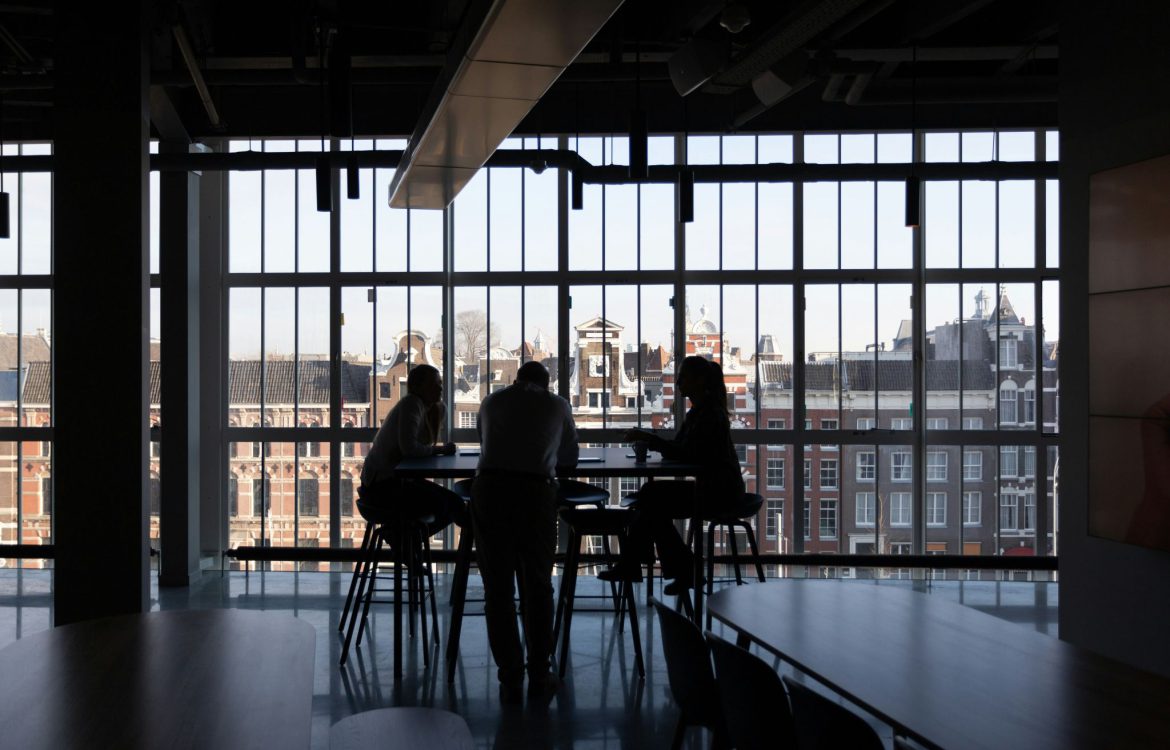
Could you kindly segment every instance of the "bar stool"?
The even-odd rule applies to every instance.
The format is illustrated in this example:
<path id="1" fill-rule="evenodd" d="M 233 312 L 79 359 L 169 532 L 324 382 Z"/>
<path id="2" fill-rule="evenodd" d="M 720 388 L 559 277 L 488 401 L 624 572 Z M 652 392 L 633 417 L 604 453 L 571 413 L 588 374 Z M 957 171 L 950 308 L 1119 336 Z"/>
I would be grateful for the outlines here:
<path id="1" fill-rule="evenodd" d="M 457 548 L 450 600 L 451 611 L 445 656 L 447 665 L 447 682 L 453 683 L 460 642 L 462 622 L 468 601 L 466 595 L 471 566 L 474 561 L 474 531 L 470 524 L 462 529 L 459 544 Z M 562 507 L 590 506 L 603 509 L 609 497 L 608 491 L 576 480 L 559 480 L 558 501 Z M 470 502 L 473 479 L 468 478 L 454 483 L 451 490 Z M 522 591 L 523 582 L 519 581 L 518 591 Z M 615 586 L 614 599 L 618 598 Z M 608 539 L 606 539 L 606 548 L 608 552 Z M 558 609 L 557 623 L 560 616 Z"/>
<path id="2" fill-rule="evenodd" d="M 760 560 L 757 541 L 749 519 L 755 518 L 763 504 L 763 497 L 755 493 L 744 493 L 741 503 L 732 509 L 718 514 L 704 514 L 703 521 L 707 523 L 706 536 L 705 564 L 706 576 L 706 596 L 712 596 L 714 584 L 714 553 L 715 531 L 722 526 L 731 548 L 733 569 L 737 586 L 744 584 L 740 564 L 740 556 L 734 530 L 739 528 L 744 530 L 751 552 L 748 560 L 754 563 L 758 580 L 764 583 L 766 579 Z M 688 547 L 693 544 L 694 526 L 688 533 Z M 711 615 L 708 611 L 707 620 L 710 628 Z"/>
<path id="3" fill-rule="evenodd" d="M 414 619 L 416 611 L 420 619 L 425 666 L 429 666 L 429 648 L 426 619 L 426 596 L 431 595 L 432 627 L 437 640 L 437 623 L 429 551 L 426 541 L 435 523 L 435 517 L 428 514 L 406 515 L 402 503 L 378 504 L 359 499 L 357 503 L 358 509 L 367 522 L 366 542 L 363 550 L 365 554 L 355 570 L 351 588 L 356 590 L 343 617 L 349 616 L 340 664 L 346 663 L 356 624 L 360 617 L 357 642 L 359 646 L 367 623 L 369 609 L 377 589 L 378 557 L 383 544 L 390 544 L 395 567 L 394 628 L 395 676 L 400 678 L 402 642 L 401 619 L 402 594 L 406 593 L 409 603 L 408 615 L 412 637 L 414 633 Z M 407 574 L 406 592 L 402 592 L 401 575 L 404 569 Z"/>
<path id="4" fill-rule="evenodd" d="M 561 520 L 569 525 L 569 545 L 566 559 L 564 579 L 558 597 L 556 624 L 553 633 L 553 644 L 560 638 L 559 675 L 564 676 L 567 665 L 575 589 L 582 537 L 591 535 L 616 536 L 619 540 L 619 545 L 624 541 L 628 528 L 636 515 L 636 511 L 622 508 L 562 508 L 559 513 Z M 636 607 L 634 600 L 632 581 L 622 580 L 619 585 L 618 630 L 624 630 L 625 614 L 628 612 L 638 677 L 644 679 L 645 675 Z"/>

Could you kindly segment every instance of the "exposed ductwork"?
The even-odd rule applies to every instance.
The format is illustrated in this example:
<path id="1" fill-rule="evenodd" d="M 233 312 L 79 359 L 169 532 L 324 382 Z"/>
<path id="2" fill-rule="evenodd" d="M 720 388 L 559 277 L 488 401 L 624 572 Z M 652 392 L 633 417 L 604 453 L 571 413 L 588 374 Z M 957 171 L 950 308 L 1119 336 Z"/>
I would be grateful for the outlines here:
<path id="1" fill-rule="evenodd" d="M 397 208 L 445 209 L 613 14 L 623 0 L 496 0 L 474 3 L 410 141 L 390 189 L 390 206 Z"/>

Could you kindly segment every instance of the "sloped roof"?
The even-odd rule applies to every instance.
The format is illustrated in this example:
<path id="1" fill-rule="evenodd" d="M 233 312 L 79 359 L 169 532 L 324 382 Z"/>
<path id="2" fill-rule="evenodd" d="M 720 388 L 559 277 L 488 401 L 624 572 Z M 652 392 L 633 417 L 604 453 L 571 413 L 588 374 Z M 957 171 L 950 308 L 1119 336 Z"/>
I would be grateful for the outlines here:
<path id="1" fill-rule="evenodd" d="M 303 404 L 327 404 L 329 400 L 329 361 L 309 360 L 300 363 L 298 384 L 295 361 L 269 361 L 265 363 L 266 395 L 265 402 L 271 404 L 292 404 L 294 400 L 294 384 L 299 386 L 296 390 L 297 402 Z M 260 396 L 261 363 L 258 359 L 229 361 L 229 404 L 259 404 Z M 343 362 L 341 384 L 343 402 L 368 402 L 368 379 L 371 368 L 367 365 Z"/>
<path id="2" fill-rule="evenodd" d="M 40 362 L 48 362 L 50 358 L 50 350 L 48 344 L 41 336 L 33 334 L 25 334 L 19 337 L 15 334 L 0 334 L 0 370 L 17 370 L 19 365 L 17 354 L 18 340 L 20 341 L 21 351 L 21 357 L 25 363 Z"/>
<path id="3" fill-rule="evenodd" d="M 845 364 L 844 380 L 849 390 L 864 391 L 884 390 L 911 391 L 913 386 L 913 370 L 911 360 L 885 360 L 875 363 L 871 360 L 846 360 Z M 940 361 L 927 361 L 926 384 L 928 390 L 959 390 L 959 362 L 954 360 Z M 962 365 L 962 387 L 967 390 L 992 390 L 995 386 L 995 376 L 988 364 L 978 361 L 964 361 Z M 836 379 L 836 362 L 808 363 L 805 367 L 806 387 L 810 390 L 833 390 Z M 792 385 L 792 364 L 787 362 L 762 361 L 759 366 L 762 385 L 791 389 Z"/>

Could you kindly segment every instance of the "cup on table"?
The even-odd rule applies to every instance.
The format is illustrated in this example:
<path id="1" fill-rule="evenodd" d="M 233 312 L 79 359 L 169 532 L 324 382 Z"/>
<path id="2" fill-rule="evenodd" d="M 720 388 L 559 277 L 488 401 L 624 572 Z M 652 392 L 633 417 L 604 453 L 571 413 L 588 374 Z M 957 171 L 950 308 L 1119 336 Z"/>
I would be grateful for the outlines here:
<path id="1" fill-rule="evenodd" d="M 645 441 L 634 441 L 632 446 L 636 463 L 645 463 L 647 459 L 648 449 L 648 443 Z"/>

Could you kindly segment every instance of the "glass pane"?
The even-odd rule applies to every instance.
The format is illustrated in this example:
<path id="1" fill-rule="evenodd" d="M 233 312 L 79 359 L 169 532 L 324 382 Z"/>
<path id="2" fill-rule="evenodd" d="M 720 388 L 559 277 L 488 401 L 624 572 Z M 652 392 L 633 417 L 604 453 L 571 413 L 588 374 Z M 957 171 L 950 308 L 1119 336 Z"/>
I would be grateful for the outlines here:
<path id="1" fill-rule="evenodd" d="M 757 158 L 759 164 L 780 163 L 793 163 L 793 135 L 759 135 L 757 139 Z"/>
<path id="2" fill-rule="evenodd" d="M 52 220 L 52 175 L 48 173 L 29 173 L 21 175 L 20 188 L 20 221 L 13 220 L 10 228 L 11 236 L 15 237 L 19 227 L 22 257 L 20 270 L 25 274 L 47 274 L 51 272 Z M 151 272 L 157 271 L 157 233 L 153 233 L 151 248 Z M 14 214 L 16 195 L 10 197 L 10 217 Z M 23 151 L 27 156 L 37 150 L 25 145 Z M 151 173 L 152 186 L 157 186 L 157 173 Z M 156 211 L 157 200 L 152 199 L 152 213 Z M 152 227 L 157 227 L 157 215 L 152 218 Z M 151 194 L 157 198 L 157 187 Z M 48 149 L 44 147 L 41 152 L 47 153 Z M 4 252 L 0 249 L 0 258 Z"/>
<path id="3" fill-rule="evenodd" d="M 21 544 L 42 545 L 52 543 L 52 511 L 53 507 L 51 441 L 30 441 L 21 444 L 22 478 L 22 509 Z M 39 560 L 25 560 L 21 567 L 32 568 L 49 567 L 49 561 Z"/>
<path id="4" fill-rule="evenodd" d="M 328 445 L 317 442 L 298 442 L 296 446 L 298 456 L 295 489 L 297 497 L 296 508 L 297 518 L 296 547 L 324 548 L 329 546 L 329 522 L 331 498 L 329 492 L 330 457 L 328 451 Z M 318 570 L 319 562 L 301 562 L 299 570 Z"/>
<path id="5" fill-rule="evenodd" d="M 1001 267 L 1028 268 L 1035 266 L 1035 215 L 1036 185 L 1034 181 L 1017 180 L 999 182 L 999 261 Z"/>
<path id="6" fill-rule="evenodd" d="M 1050 280 L 1042 282 L 1043 308 L 1042 328 L 1043 340 L 1042 383 L 1043 390 L 1038 403 L 1043 420 L 1043 432 L 1059 432 L 1060 398 L 1059 386 L 1060 380 L 1059 355 L 1060 327 L 1060 281 Z"/>
<path id="7" fill-rule="evenodd" d="M 559 169 L 547 169 L 539 175 L 530 169 L 524 169 L 523 174 L 524 204 L 524 269 L 536 271 L 556 270 L 558 262 L 558 209 L 559 205 L 558 186 Z M 556 139 L 542 139 L 541 148 L 558 149 Z M 533 143 L 537 139 L 528 139 Z"/>
<path id="8" fill-rule="evenodd" d="M 330 297 L 328 288 L 300 288 L 298 292 L 298 367 L 297 371 L 298 391 L 298 412 L 295 424 L 302 425 L 329 426 L 330 383 L 329 326 Z"/>
<path id="9" fill-rule="evenodd" d="M 875 261 L 875 238 L 876 200 L 875 182 L 847 182 L 841 184 L 841 262 L 843 268 L 873 268 Z"/>
<path id="10" fill-rule="evenodd" d="M 930 181 L 924 183 L 924 213 L 922 230 L 924 234 L 926 254 L 926 265 L 931 268 L 948 267 L 957 267 L 959 260 L 959 183 L 952 181 L 944 182 Z"/>
<path id="11" fill-rule="evenodd" d="M 791 269 L 793 248 L 793 183 L 760 183 L 758 187 L 758 198 L 759 204 L 758 219 L 759 269 Z"/>
<path id="12" fill-rule="evenodd" d="M 805 288 L 805 338 L 807 357 L 805 368 L 805 395 L 806 421 L 811 423 L 811 429 L 820 429 L 822 420 L 837 420 L 839 416 L 840 400 L 839 346 L 840 325 L 839 290 L 838 285 L 811 285 Z"/>
<path id="13" fill-rule="evenodd" d="M 913 230 L 905 226 L 905 184 L 901 182 L 879 182 L 877 189 L 877 246 L 878 266 L 884 269 L 907 268 L 912 267 L 913 247 Z"/>
<path id="14" fill-rule="evenodd" d="M 20 198 L 21 182 L 19 173 L 5 172 L 0 175 L 3 186 L 9 197 L 10 225 L 10 234 L 8 238 L 0 239 L 0 274 L 11 275 L 18 273 L 20 244 L 21 212 L 17 209 L 21 204 Z M 2 151 L 3 155 L 17 155 L 19 150 L 18 144 L 5 144 Z"/>
<path id="15" fill-rule="evenodd" d="M 390 169 L 376 169 L 374 173 L 374 189 L 376 193 L 373 197 L 375 257 L 375 270 L 380 271 L 402 272 L 407 269 L 407 227 L 409 210 L 403 209 L 391 209 L 388 204 L 389 186 L 393 181 L 396 170 Z M 386 150 L 392 145 L 384 141 L 377 141 L 376 148 L 380 150 Z"/>
<path id="16" fill-rule="evenodd" d="M 511 168 L 487 169 L 488 175 L 488 191 L 490 219 L 489 224 L 490 269 L 494 271 L 517 271 L 522 269 L 523 203 L 522 191 L 523 175 L 521 170 Z M 469 261 L 467 254 L 474 251 L 465 244 L 464 261 Z M 478 207 L 468 205 L 466 209 L 478 211 Z"/>
<path id="17" fill-rule="evenodd" d="M 924 134 L 925 162 L 957 162 L 960 158 L 960 142 L 958 133 L 929 132 Z"/>
<path id="18" fill-rule="evenodd" d="M 875 366 L 881 366 L 877 328 L 876 286 L 868 284 L 850 284 L 841 286 L 841 308 L 842 368 L 840 372 L 840 392 L 848 405 L 846 419 L 875 419 Z M 855 425 L 839 423 L 835 429 L 851 429 Z M 814 427 L 822 426 L 814 421 Z"/>
<path id="19" fill-rule="evenodd" d="M 20 465 L 21 459 L 19 451 L 21 445 L 16 442 L 0 442 L 0 544 L 19 544 L 23 535 L 21 529 Z M 4 409 L 6 420 L 9 427 L 15 419 L 11 409 Z"/>
<path id="20" fill-rule="evenodd" d="M 999 285 L 999 302 L 997 308 L 998 328 L 997 363 L 999 402 L 999 422 L 1001 429 L 1036 429 L 1035 327 L 1027 321 L 1035 321 L 1035 308 L 1034 287 L 1029 284 Z"/>
<path id="21" fill-rule="evenodd" d="M 996 183 L 984 181 L 965 181 L 960 184 L 962 218 L 962 265 L 966 268 L 987 268 L 995 266 L 996 252 L 996 240 L 995 229 L 997 222 L 996 203 L 997 187 Z"/>
<path id="22" fill-rule="evenodd" d="M 261 319 L 262 293 L 259 288 L 234 288 L 229 291 L 229 417 L 235 419 L 238 426 L 259 426 L 261 421 L 260 409 L 261 347 Z"/>
<path id="23" fill-rule="evenodd" d="M 1055 180 L 1046 180 L 1045 185 L 1045 244 L 1046 266 L 1050 268 L 1060 267 L 1059 189 L 1059 182 Z"/>
<path id="24" fill-rule="evenodd" d="M 883 133 L 877 135 L 877 162 L 882 163 L 906 163 L 912 161 L 912 152 L 913 140 L 910 133 Z"/>
<path id="25" fill-rule="evenodd" d="M 599 270 L 602 266 L 602 244 L 603 188 L 598 185 L 587 184 L 583 186 L 582 209 L 569 211 L 569 270 Z M 585 160 L 595 165 L 600 164 L 603 154 L 602 139 L 598 138 L 574 139 L 573 147 Z"/>
<path id="26" fill-rule="evenodd" d="M 297 205 L 296 196 L 296 172 L 292 170 L 264 170 L 263 175 L 263 226 L 264 268 L 265 272 L 291 272 L 295 270 L 295 221 L 290 221 L 290 217 L 296 216 Z M 264 141 L 264 152 L 292 152 L 295 148 L 295 141 L 270 141 Z M 315 211 L 315 187 L 311 205 Z M 310 173 L 310 180 L 315 178 Z"/>
<path id="27" fill-rule="evenodd" d="M 835 134 L 805 134 L 804 139 L 804 163 L 839 164 L 839 137 Z"/>
<path id="28" fill-rule="evenodd" d="M 52 299 L 50 289 L 27 289 L 21 291 L 22 308 L 21 313 L 20 367 L 22 382 L 22 426 L 47 426 L 51 424 L 52 380 L 50 355 L 52 335 Z"/>
<path id="29" fill-rule="evenodd" d="M 374 352 L 373 385 L 374 391 L 370 397 L 374 407 L 370 426 L 379 427 L 400 397 L 406 372 L 405 356 L 400 356 L 409 340 L 406 334 L 410 327 L 408 321 L 408 289 L 400 287 L 379 287 L 375 289 L 374 318 L 375 347 Z"/>
<path id="30" fill-rule="evenodd" d="M 686 257 L 686 268 L 690 270 L 706 270 L 718 268 L 720 259 L 720 226 L 721 194 L 720 185 L 709 183 L 695 183 L 694 188 L 694 220 L 685 225 Z"/>
<path id="31" fill-rule="evenodd" d="M 839 247 L 839 225 L 840 219 L 838 211 L 840 194 L 840 183 L 832 182 L 804 183 L 803 229 L 804 233 L 804 264 L 805 268 L 830 269 L 838 267 Z"/>
<path id="32" fill-rule="evenodd" d="M 912 335 L 910 302 L 912 291 L 910 284 L 884 284 L 877 287 L 877 307 L 878 366 L 876 382 L 878 393 L 878 413 L 873 424 L 866 427 L 886 428 L 893 427 L 893 419 L 906 420 L 912 417 Z M 884 339 L 884 335 L 891 335 L 891 339 Z"/>
<path id="33" fill-rule="evenodd" d="M 439 272 L 444 270 L 443 220 L 444 212 L 436 210 L 416 210 L 410 210 L 409 220 L 409 262 L 411 271 L 428 272 Z"/>
<path id="34" fill-rule="evenodd" d="M 268 288 L 263 290 L 264 306 L 263 414 L 265 426 L 293 426 L 293 421 L 295 332 L 296 311 L 295 304 L 296 289 L 290 288 Z"/>
<path id="35" fill-rule="evenodd" d="M 330 213 L 317 210 L 315 170 L 298 170 L 296 174 L 297 188 L 297 248 L 298 254 L 297 269 L 302 272 L 325 272 L 329 270 L 330 258 L 329 250 L 330 240 Z M 321 143 L 317 140 L 298 142 L 298 150 L 304 152 L 321 152 Z M 335 191 L 337 175 L 331 172 L 330 177 Z M 335 197 L 334 202 L 345 203 L 344 192 L 341 198 Z"/>
<path id="36" fill-rule="evenodd" d="M 230 171 L 228 177 L 229 270 L 234 273 L 261 271 L 261 217 L 263 173 L 259 171 Z M 230 147 L 231 151 L 247 151 L 249 144 L 245 141 L 233 141 Z"/>
<path id="37" fill-rule="evenodd" d="M 604 268 L 612 270 L 631 270 L 637 267 L 638 257 L 637 247 L 638 235 L 638 191 L 635 185 L 607 185 L 604 189 L 605 211 L 604 252 Z"/>
<path id="38" fill-rule="evenodd" d="M 758 426 L 766 429 L 789 430 L 794 428 L 793 419 L 792 365 L 793 361 L 793 291 L 791 286 L 760 286 L 758 293 L 759 317 L 759 336 L 756 343 L 757 388 L 760 407 L 760 422 Z"/>
<path id="39" fill-rule="evenodd" d="M 674 268 L 675 242 L 675 186 L 671 184 L 639 185 L 640 225 L 640 268 L 644 270 L 661 270 Z"/>
<path id="40" fill-rule="evenodd" d="M 960 478 L 959 489 L 962 493 L 958 506 L 959 515 L 955 523 L 961 527 L 961 553 L 968 555 L 986 555 L 995 553 L 995 520 L 999 511 L 997 507 L 996 474 L 998 463 L 998 452 L 993 446 L 962 446 L 961 458 L 962 464 L 957 470 Z M 964 578 L 971 577 L 964 573 Z"/>
<path id="41" fill-rule="evenodd" d="M 1036 140 L 1035 131 L 1002 131 L 998 133 L 998 158 L 1002 161 L 1030 161 L 1035 159 L 1035 148 Z"/>
<path id="42" fill-rule="evenodd" d="M 845 134 L 841 136 L 841 163 L 874 163 L 875 157 L 875 134 Z"/>
<path id="43" fill-rule="evenodd" d="M 754 379 L 754 367 L 749 357 L 754 351 L 754 344 L 758 339 L 756 287 L 750 285 L 723 287 L 721 325 L 722 338 L 719 356 L 714 358 L 722 365 L 733 429 L 755 428 L 756 405 L 753 393 L 749 394 L 750 381 Z"/>
<path id="44" fill-rule="evenodd" d="M 721 160 L 723 164 L 753 164 L 756 160 L 755 150 L 756 146 L 756 137 L 751 135 L 729 135 L 722 138 L 722 147 Z"/>
<path id="45" fill-rule="evenodd" d="M 341 289 L 341 301 L 344 323 L 341 328 L 343 413 L 342 427 L 364 427 L 373 425 L 370 390 L 372 385 L 371 371 L 374 351 L 373 322 L 374 316 L 373 289 L 366 287 L 349 287 Z"/>
<path id="46" fill-rule="evenodd" d="M 689 136 L 686 140 L 686 162 L 693 165 L 706 164 L 719 164 L 721 156 L 720 151 L 721 141 L 719 136 Z"/>
<path id="47" fill-rule="evenodd" d="M 730 183 L 722 185 L 722 269 L 752 269 L 756 267 L 756 214 L 757 189 L 754 183 Z"/>
<path id="48" fill-rule="evenodd" d="M 926 532 L 926 554 L 959 554 L 961 550 L 962 525 L 959 520 L 961 515 L 960 471 L 963 450 L 959 447 L 928 445 L 926 452 L 926 482 L 923 515 Z M 939 577 L 954 576 L 957 571 L 940 571 L 935 574 Z"/>
<path id="49" fill-rule="evenodd" d="M 931 420 L 947 420 L 946 429 L 958 426 L 960 375 L 960 361 L 966 359 L 961 352 L 983 350 L 980 325 L 965 325 L 961 322 L 960 311 L 959 286 L 952 284 L 931 284 L 926 287 L 926 340 L 924 348 L 927 356 L 926 368 L 927 426 L 932 426 Z M 941 423 L 936 421 L 933 425 L 941 428 Z"/>
<path id="50" fill-rule="evenodd" d="M 342 271 L 373 271 L 374 245 L 374 208 L 377 189 L 373 169 L 359 169 L 358 174 L 359 197 L 355 200 L 344 196 L 340 201 L 340 250 Z M 373 145 L 371 141 L 356 142 L 354 147 L 360 150 L 369 150 Z M 343 192 L 348 176 L 343 170 L 342 175 Z"/>
<path id="51" fill-rule="evenodd" d="M 360 486 L 360 477 L 364 458 L 369 448 L 369 442 L 345 442 L 340 445 L 342 451 L 338 500 L 340 525 L 340 548 L 360 548 L 364 535 L 365 523 L 356 507 L 357 491 Z M 352 563 L 334 563 L 331 569 L 335 571 L 343 571 L 352 570 Z"/>
<path id="52" fill-rule="evenodd" d="M 996 383 L 994 369 L 995 354 L 993 344 L 996 335 L 995 330 L 994 294 L 996 287 L 993 283 L 983 284 L 964 284 L 962 288 L 960 303 L 963 326 L 955 330 L 952 340 L 962 337 L 962 347 L 955 350 L 960 352 L 961 364 L 962 429 L 974 430 L 995 429 L 996 421 Z"/>
<path id="53" fill-rule="evenodd" d="M 479 403 L 490 390 L 497 374 L 488 368 L 488 349 L 501 346 L 501 331 L 499 321 L 488 319 L 488 298 L 487 289 L 483 287 L 455 287 L 454 292 L 454 325 L 453 336 L 456 376 L 459 380 L 455 394 L 456 412 L 469 411 L 478 412 Z M 501 358 L 497 357 L 497 367 Z M 502 369 L 498 376 L 503 377 Z"/>

